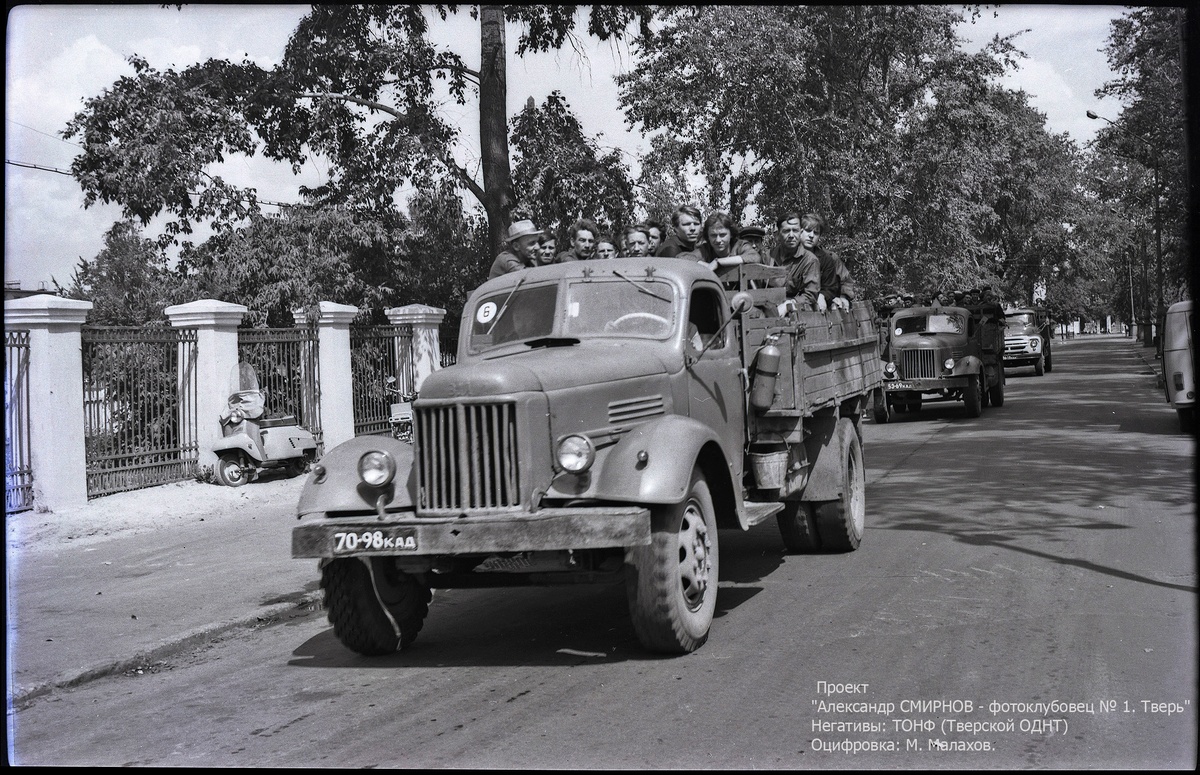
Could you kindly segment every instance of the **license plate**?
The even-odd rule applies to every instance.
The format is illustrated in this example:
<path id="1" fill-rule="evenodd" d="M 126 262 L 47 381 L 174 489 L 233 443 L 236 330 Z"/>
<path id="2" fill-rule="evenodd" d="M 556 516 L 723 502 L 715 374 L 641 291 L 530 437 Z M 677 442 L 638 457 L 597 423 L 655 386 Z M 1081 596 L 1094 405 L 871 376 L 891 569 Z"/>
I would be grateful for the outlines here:
<path id="1" fill-rule="evenodd" d="M 378 529 L 360 529 L 335 532 L 332 537 L 333 545 L 333 554 L 340 555 L 372 551 L 415 551 L 418 547 L 415 528 L 380 528 Z"/>
<path id="2" fill-rule="evenodd" d="M 914 383 L 908 382 L 892 382 L 886 383 L 886 387 L 890 390 L 908 390 L 915 389 Z"/>

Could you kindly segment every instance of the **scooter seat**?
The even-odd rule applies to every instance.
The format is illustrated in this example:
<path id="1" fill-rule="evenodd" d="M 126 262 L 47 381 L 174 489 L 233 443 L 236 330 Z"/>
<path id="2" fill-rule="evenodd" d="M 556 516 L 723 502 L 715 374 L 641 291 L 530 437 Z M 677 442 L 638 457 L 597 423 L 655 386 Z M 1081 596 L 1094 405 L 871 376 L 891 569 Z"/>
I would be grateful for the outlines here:
<path id="1" fill-rule="evenodd" d="M 288 426 L 293 426 L 298 424 L 295 416 L 279 416 L 281 417 L 265 418 L 261 419 L 257 422 L 260 428 L 270 428 Z"/>

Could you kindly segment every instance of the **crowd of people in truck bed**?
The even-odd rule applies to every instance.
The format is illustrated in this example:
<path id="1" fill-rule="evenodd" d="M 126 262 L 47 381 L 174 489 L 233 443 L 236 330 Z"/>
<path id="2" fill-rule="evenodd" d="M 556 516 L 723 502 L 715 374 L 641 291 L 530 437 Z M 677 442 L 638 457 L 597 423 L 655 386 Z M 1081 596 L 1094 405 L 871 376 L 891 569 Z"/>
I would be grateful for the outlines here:
<path id="1" fill-rule="evenodd" d="M 786 287 L 786 300 L 779 309 L 780 314 L 793 310 L 847 309 L 859 292 L 843 260 L 820 245 L 826 223 L 818 213 L 785 212 L 776 222 L 778 233 L 775 247 L 764 251 L 765 228 L 738 225 L 728 213 L 717 211 L 704 218 L 698 208 L 684 204 L 673 211 L 670 230 L 652 219 L 626 228 L 618 241 L 600 233 L 596 224 L 587 218 L 574 222 L 567 233 L 567 248 L 559 252 L 555 237 L 528 220 L 515 221 L 508 230 L 505 249 L 496 257 L 488 278 L 547 264 L 625 257 L 665 256 L 701 262 L 714 269 L 748 263 L 786 268 L 786 275 L 775 281 Z"/>

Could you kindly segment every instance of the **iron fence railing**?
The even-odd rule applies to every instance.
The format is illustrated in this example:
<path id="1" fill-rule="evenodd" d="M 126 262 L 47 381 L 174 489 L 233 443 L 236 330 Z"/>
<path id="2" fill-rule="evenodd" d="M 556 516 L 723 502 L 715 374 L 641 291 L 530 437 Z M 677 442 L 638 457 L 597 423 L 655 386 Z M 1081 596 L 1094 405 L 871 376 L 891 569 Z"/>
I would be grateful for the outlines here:
<path id="1" fill-rule="evenodd" d="M 414 383 L 411 358 L 401 357 L 401 353 L 411 349 L 412 329 L 410 325 L 387 325 L 383 326 L 352 326 L 350 332 L 352 387 L 355 435 L 381 434 L 389 431 L 390 405 L 399 398 L 386 390 L 386 378 L 390 376 L 396 379 L 395 388 L 412 393 Z"/>
<path id="2" fill-rule="evenodd" d="M 319 356 L 317 327 L 311 326 L 288 328 L 238 329 L 239 360 L 251 364 L 255 369 L 260 387 L 265 393 L 265 417 L 294 416 L 301 426 L 312 433 L 318 444 L 318 457 L 324 453 L 319 404 Z"/>
<path id="3" fill-rule="evenodd" d="M 5 331 L 5 438 L 6 488 L 5 492 L 6 514 L 27 510 L 33 507 L 33 481 L 31 459 L 29 400 L 29 368 L 30 344 L 28 331 Z"/>
<path id="4" fill-rule="evenodd" d="M 88 498 L 186 479 L 195 475 L 198 456 L 197 434 L 196 365 L 197 334 L 194 329 L 111 327 L 85 327 L 81 330 Z"/>

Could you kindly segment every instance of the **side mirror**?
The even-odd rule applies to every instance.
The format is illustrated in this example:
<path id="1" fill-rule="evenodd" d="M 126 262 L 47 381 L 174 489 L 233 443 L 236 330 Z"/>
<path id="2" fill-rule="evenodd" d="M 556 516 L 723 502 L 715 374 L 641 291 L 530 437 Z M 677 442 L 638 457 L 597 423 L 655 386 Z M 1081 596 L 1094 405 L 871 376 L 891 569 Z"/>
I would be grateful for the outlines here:
<path id="1" fill-rule="evenodd" d="M 732 315 L 743 315 L 753 307 L 753 299 L 751 295 L 744 291 L 740 291 L 732 297 L 730 302 Z"/>

